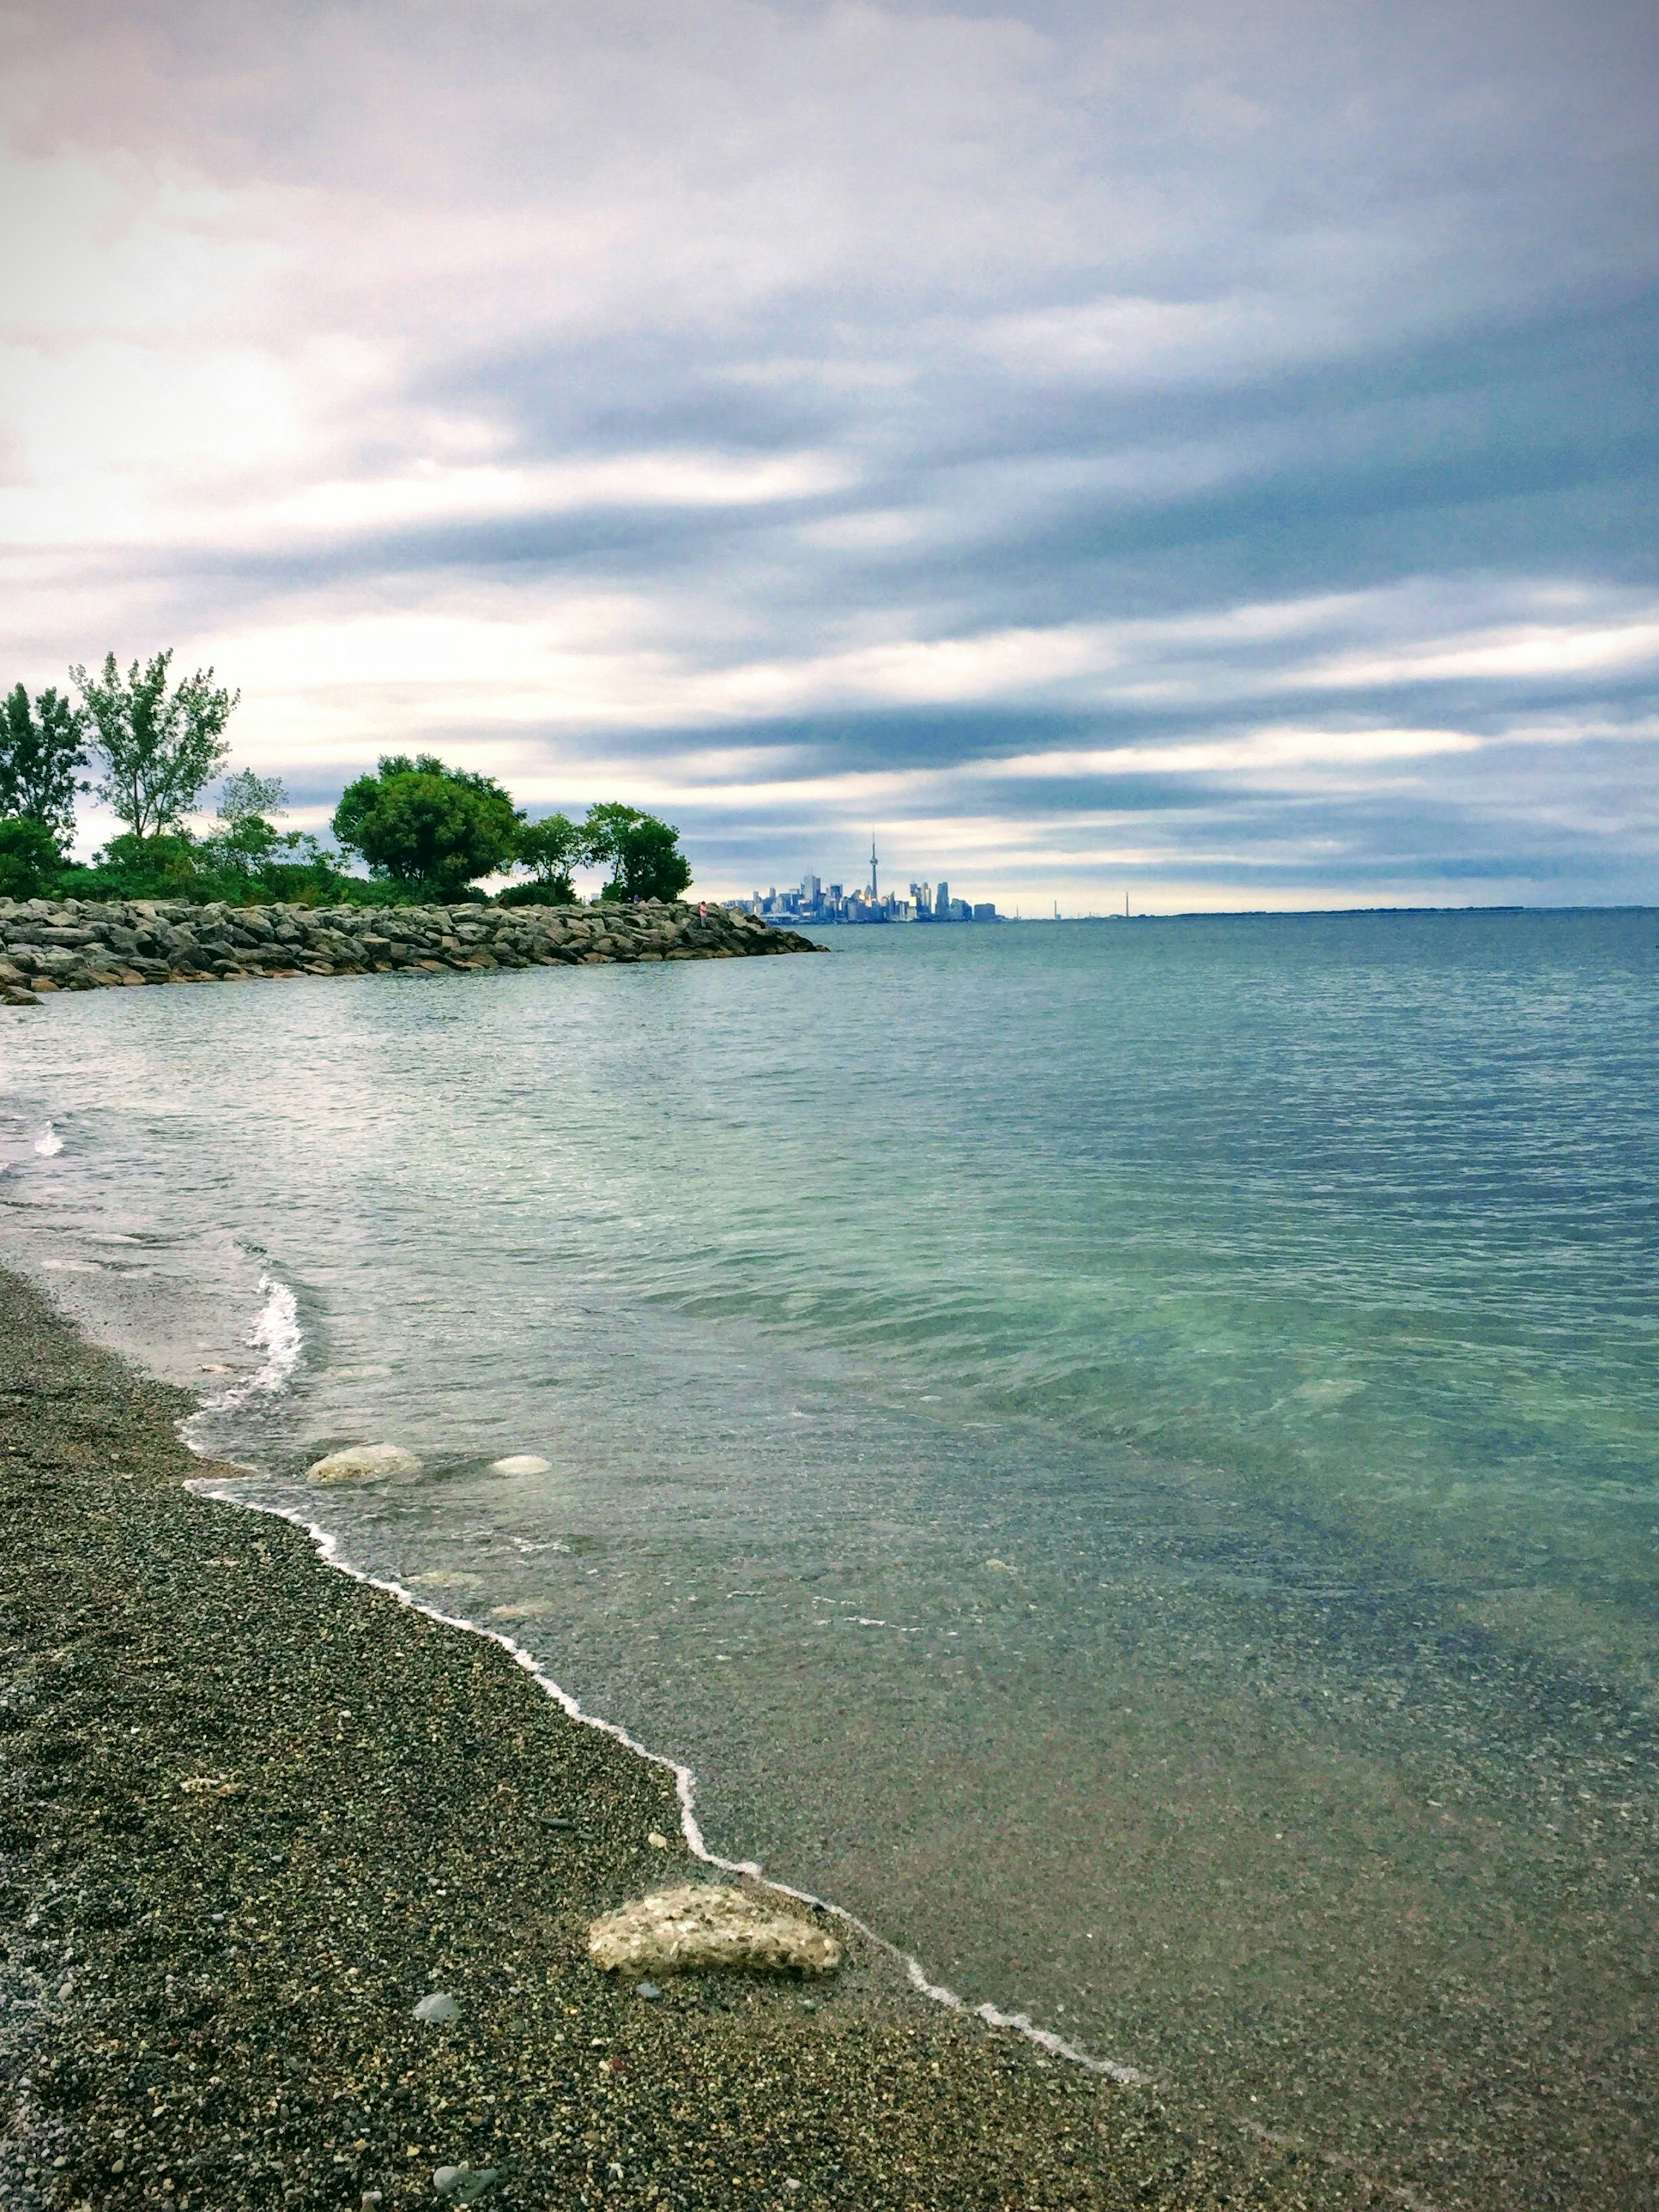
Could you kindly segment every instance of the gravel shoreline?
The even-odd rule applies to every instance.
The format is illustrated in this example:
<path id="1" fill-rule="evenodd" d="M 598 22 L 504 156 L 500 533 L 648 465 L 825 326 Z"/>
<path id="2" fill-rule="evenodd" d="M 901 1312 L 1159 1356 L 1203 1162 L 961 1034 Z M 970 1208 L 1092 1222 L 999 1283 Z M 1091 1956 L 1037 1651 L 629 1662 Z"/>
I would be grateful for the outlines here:
<path id="1" fill-rule="evenodd" d="M 1273 2146 L 1184 2134 L 1152 2091 L 1100 2080 L 911 1994 L 893 1962 L 857 1938 L 833 1982 L 686 1976 L 649 2002 L 586 1960 L 590 1918 L 698 1869 L 680 1841 L 672 1775 L 564 1715 L 506 1651 L 328 1569 L 301 1529 L 187 1491 L 202 1469 L 176 1435 L 189 1401 L 87 1343 L 21 1279 L 0 1273 L 0 1488 L 6 1534 L 0 1597 L 0 2197 L 12 2212 L 145 2206 L 330 2208 L 459 2203 L 469 2185 L 434 2185 L 445 2166 L 500 2176 L 477 2201 L 512 2212 L 580 2206 L 988 2208 L 1291 2206 L 1375 2202 L 1364 2185 Z M 424 2025 L 413 2007 L 434 1990 L 456 1998 L 456 2021 Z"/>

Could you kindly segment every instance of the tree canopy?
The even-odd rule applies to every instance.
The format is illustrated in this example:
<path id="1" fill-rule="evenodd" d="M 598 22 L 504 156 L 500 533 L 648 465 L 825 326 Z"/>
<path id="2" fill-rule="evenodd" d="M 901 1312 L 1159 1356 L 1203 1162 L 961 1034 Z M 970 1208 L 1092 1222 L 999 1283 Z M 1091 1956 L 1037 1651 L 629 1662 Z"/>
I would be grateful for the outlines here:
<path id="1" fill-rule="evenodd" d="M 529 875 L 500 893 L 507 904 L 574 902 L 574 871 L 604 869 L 603 901 L 673 900 L 688 889 L 692 875 L 672 825 L 625 803 L 599 803 L 580 821 L 557 811 L 530 823 L 501 784 L 481 773 L 448 767 L 434 755 L 387 755 L 343 792 L 331 819 L 341 854 L 328 851 L 308 832 L 278 830 L 273 819 L 287 803 L 281 781 L 244 769 L 225 777 L 215 823 L 204 832 L 185 821 L 229 756 L 225 731 L 240 694 L 216 684 L 210 667 L 172 684 L 170 648 L 122 670 L 112 653 L 94 674 L 78 664 L 69 672 L 82 701 L 47 688 L 33 701 L 21 683 L 0 701 L 0 897 L 59 892 L 88 897 L 337 898 L 371 905 L 464 897 L 478 878 L 519 866 Z M 68 858 L 77 794 L 94 789 L 125 826 L 87 866 Z M 91 756 L 105 771 L 95 787 L 76 777 Z M 348 872 L 342 854 L 366 863 L 371 881 Z"/>
<path id="2" fill-rule="evenodd" d="M 612 872 L 600 895 L 605 900 L 672 900 L 691 883 L 692 869 L 678 847 L 678 830 L 657 817 L 625 805 L 607 802 L 591 808 L 582 830 L 585 856 L 592 866 L 608 866 Z"/>
<path id="3" fill-rule="evenodd" d="M 566 815 L 556 812 L 520 827 L 515 851 L 516 861 L 532 871 L 531 882 L 510 886 L 500 895 L 503 902 L 512 904 L 569 904 L 575 899 L 572 870 L 587 858 L 584 831 Z"/>
<path id="4" fill-rule="evenodd" d="M 96 791 L 137 836 L 144 837 L 178 828 L 228 754 L 222 733 L 240 696 L 214 685 L 212 668 L 197 672 L 169 690 L 167 678 L 173 655 L 170 648 L 142 665 L 135 660 L 124 678 L 112 652 L 97 677 L 89 677 L 83 665 L 70 669 L 92 726 L 94 747 L 106 771 Z"/>
<path id="5" fill-rule="evenodd" d="M 85 764 L 86 715 L 82 708 L 49 686 L 32 704 L 26 687 L 19 682 L 5 698 L 0 717 L 0 817 L 26 818 L 49 831 L 55 849 L 66 848 L 73 831 L 76 794 L 89 787 L 75 773 Z"/>
<path id="6" fill-rule="evenodd" d="M 435 756 L 384 756 L 374 774 L 358 778 L 345 791 L 331 820 L 334 834 L 342 848 L 360 854 L 374 875 L 442 902 L 462 896 L 473 880 L 506 866 L 516 853 L 523 819 L 500 783 L 475 772 L 447 769 Z"/>

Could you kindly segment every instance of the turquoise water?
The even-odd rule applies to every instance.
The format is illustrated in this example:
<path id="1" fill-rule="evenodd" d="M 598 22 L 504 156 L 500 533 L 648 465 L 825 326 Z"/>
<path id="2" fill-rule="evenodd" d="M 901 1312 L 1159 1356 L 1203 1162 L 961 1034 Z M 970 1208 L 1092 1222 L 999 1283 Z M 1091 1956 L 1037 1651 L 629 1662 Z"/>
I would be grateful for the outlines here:
<path id="1" fill-rule="evenodd" d="M 1441 2204 L 1650 2204 L 1656 2196 L 1656 1644 L 1659 916 L 1609 914 L 1279 918 L 826 933 L 834 957 L 83 994 L 4 1025 L 4 1249 L 156 1364 L 218 1395 L 201 1441 L 250 1463 L 249 1498 L 301 1507 L 445 1610 L 509 1627 L 583 1703 L 694 1767 L 710 1844 L 852 1906 L 950 1983 L 1153 2075 L 1189 2111 L 1287 2136 Z M 425 1464 L 415 1481 L 319 1492 L 301 1477 L 321 1451 L 366 1439 L 403 1443 Z M 550 1462 L 535 1476 L 491 1471 L 514 1453 Z"/>

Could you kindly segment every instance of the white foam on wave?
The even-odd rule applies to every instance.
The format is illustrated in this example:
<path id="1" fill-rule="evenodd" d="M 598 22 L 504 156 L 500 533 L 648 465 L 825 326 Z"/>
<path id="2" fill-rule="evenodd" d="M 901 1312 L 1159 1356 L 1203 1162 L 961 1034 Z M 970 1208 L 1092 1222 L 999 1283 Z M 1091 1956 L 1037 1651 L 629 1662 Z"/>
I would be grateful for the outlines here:
<path id="1" fill-rule="evenodd" d="M 259 1278 L 258 1289 L 264 1301 L 244 1342 L 265 1355 L 256 1370 L 227 1391 L 205 1401 L 203 1411 L 216 1413 L 233 1411 L 260 1397 L 274 1396 L 289 1383 L 304 1352 L 304 1336 L 295 1292 L 285 1284 L 266 1272 Z M 193 1449 L 198 1447 L 190 1431 L 193 1420 L 185 1421 L 184 1434 Z"/>
<path id="2" fill-rule="evenodd" d="M 952 2011 L 972 2014 L 989 2027 L 1018 2034 L 1052 2056 L 1126 2086 L 1149 2085 L 1152 2077 L 1127 2063 L 1094 2055 L 1036 2025 L 1024 2013 L 1007 2013 L 988 2002 L 975 2006 L 949 1987 L 931 1981 L 921 1962 L 844 1907 L 766 1876 L 757 1862 L 732 1860 L 709 1850 L 696 1813 L 696 1774 L 689 1766 L 643 1745 L 621 1725 L 586 1711 L 576 1698 L 544 1671 L 532 1653 L 507 1634 L 429 1605 L 403 1584 L 356 1566 L 342 1554 L 338 1539 L 297 1510 L 248 1498 L 225 1486 L 204 1479 L 190 1485 L 198 1494 L 286 1521 L 307 1532 L 324 1563 L 359 1583 L 384 1592 L 439 1624 L 483 1638 L 506 1650 L 572 1721 L 606 1734 L 648 1762 L 674 1775 L 683 1836 L 694 1857 L 719 1870 L 757 1880 L 775 1893 L 812 1906 L 835 1917 L 902 1966 L 911 1987 L 920 1995 Z"/>
<path id="3" fill-rule="evenodd" d="M 295 1294 L 289 1287 L 268 1273 L 260 1278 L 259 1288 L 266 1300 L 246 1340 L 250 1348 L 261 1349 L 267 1354 L 263 1364 L 245 1389 L 270 1395 L 284 1387 L 296 1368 L 302 1353 L 304 1340 Z"/>
<path id="4" fill-rule="evenodd" d="M 58 1156 L 64 1150 L 64 1141 L 49 1122 L 34 1142 L 33 1149 L 37 1155 L 49 1158 Z"/>

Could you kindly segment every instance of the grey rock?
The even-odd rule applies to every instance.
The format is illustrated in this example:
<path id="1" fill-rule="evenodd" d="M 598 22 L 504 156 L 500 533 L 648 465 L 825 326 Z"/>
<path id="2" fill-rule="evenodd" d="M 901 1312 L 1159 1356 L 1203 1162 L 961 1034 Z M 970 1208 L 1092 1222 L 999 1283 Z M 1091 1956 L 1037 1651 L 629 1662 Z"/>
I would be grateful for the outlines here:
<path id="1" fill-rule="evenodd" d="M 588 1955 L 601 1969 L 624 1972 L 749 1970 L 775 1972 L 826 1973 L 836 1971 L 843 1955 L 842 1944 L 821 1928 L 729 1886 L 687 1884 L 647 1896 L 593 1922 L 588 1929 Z"/>
<path id="2" fill-rule="evenodd" d="M 409 1476 L 421 1473 L 421 1462 L 407 1450 L 386 1442 L 349 1448 L 325 1455 L 307 1468 L 307 1480 L 319 1486 L 392 1476 Z"/>
<path id="3" fill-rule="evenodd" d="M 460 2007 L 453 1996 L 447 1992 L 431 1992 L 418 2001 L 413 2009 L 413 2017 L 425 2024 L 446 2024 L 459 2019 Z"/>
<path id="4" fill-rule="evenodd" d="M 462 2203 L 471 2203 L 485 2194 L 500 2179 L 499 2170 L 492 2168 L 477 2169 L 465 2164 L 440 2166 L 433 2174 L 433 2186 L 439 2195 Z"/>

